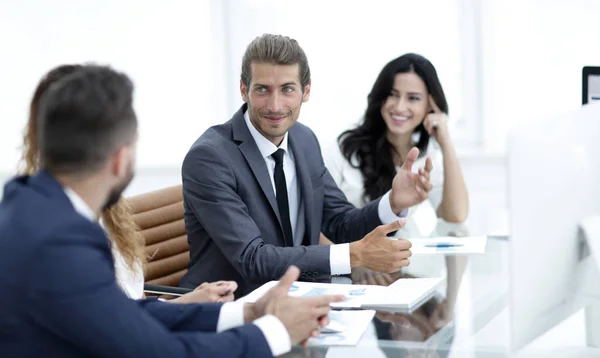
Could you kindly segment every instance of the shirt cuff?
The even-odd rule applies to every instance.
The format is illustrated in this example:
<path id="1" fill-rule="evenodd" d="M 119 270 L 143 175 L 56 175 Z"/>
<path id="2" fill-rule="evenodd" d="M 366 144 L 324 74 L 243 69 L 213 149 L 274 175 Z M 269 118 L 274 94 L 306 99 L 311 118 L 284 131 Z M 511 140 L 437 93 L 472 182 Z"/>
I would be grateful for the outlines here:
<path id="1" fill-rule="evenodd" d="M 330 246 L 330 271 L 331 275 L 338 275 L 347 274 L 351 273 L 350 257 L 350 253 L 349 244 L 338 244 Z"/>
<path id="2" fill-rule="evenodd" d="M 391 190 L 384 194 L 381 198 L 378 205 L 378 213 L 380 220 L 384 225 L 389 224 L 399 219 L 407 216 L 408 208 L 403 210 L 397 215 L 392 211 L 390 203 L 390 196 Z"/>
<path id="3" fill-rule="evenodd" d="M 221 332 L 230 329 L 244 325 L 244 302 L 229 302 L 222 305 L 219 315 L 217 326 L 217 332 Z"/>
<path id="4" fill-rule="evenodd" d="M 262 331 L 274 357 L 291 351 L 291 340 L 286 328 L 278 318 L 272 315 L 266 315 L 252 322 Z"/>

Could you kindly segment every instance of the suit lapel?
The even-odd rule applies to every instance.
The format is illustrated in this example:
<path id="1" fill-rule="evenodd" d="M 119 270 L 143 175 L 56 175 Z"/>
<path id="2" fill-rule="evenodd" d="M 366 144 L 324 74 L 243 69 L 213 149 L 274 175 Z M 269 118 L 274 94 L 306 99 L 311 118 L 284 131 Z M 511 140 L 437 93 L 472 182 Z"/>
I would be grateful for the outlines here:
<path id="1" fill-rule="evenodd" d="M 247 108 L 245 103 L 240 110 L 233 116 L 232 123 L 233 137 L 235 141 L 241 142 L 238 147 L 251 169 L 269 203 L 274 215 L 275 215 L 283 232 L 281 221 L 277 208 L 276 198 L 274 193 L 271 179 L 265 161 L 260 152 L 249 130 L 246 125 L 243 115 Z"/>
<path id="2" fill-rule="evenodd" d="M 298 177 L 298 182 L 300 187 L 301 201 L 303 199 L 305 215 L 305 236 L 303 240 L 303 245 L 311 245 L 311 237 L 312 211 L 313 205 L 312 182 L 310 177 L 308 165 L 301 149 L 293 136 L 293 127 L 288 133 L 288 141 L 290 149 L 293 153 L 296 166 L 296 174 Z"/>

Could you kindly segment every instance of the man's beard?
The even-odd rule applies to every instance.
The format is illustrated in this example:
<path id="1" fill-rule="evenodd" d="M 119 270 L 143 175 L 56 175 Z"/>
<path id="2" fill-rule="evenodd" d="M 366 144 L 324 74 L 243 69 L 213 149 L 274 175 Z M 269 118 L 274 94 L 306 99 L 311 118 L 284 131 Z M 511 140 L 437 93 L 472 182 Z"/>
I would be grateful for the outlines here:
<path id="1" fill-rule="evenodd" d="M 124 179 L 122 183 L 118 184 L 115 188 L 112 189 L 103 207 L 103 211 L 107 210 L 114 206 L 121 198 L 124 191 L 128 186 L 133 179 L 134 175 L 133 165 L 128 168 L 128 173 L 126 178 Z"/>

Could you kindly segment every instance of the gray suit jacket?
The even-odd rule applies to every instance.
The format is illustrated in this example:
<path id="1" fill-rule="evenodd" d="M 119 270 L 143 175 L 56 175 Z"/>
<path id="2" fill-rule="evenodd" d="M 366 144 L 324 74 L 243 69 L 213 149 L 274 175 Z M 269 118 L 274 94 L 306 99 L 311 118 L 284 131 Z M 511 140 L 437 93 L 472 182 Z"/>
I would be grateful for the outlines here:
<path id="1" fill-rule="evenodd" d="M 309 128 L 297 122 L 288 132 L 289 147 L 295 158 L 300 193 L 304 204 L 305 232 L 303 246 L 284 247 L 283 232 L 275 195 L 265 162 L 242 116 L 248 107 L 244 104 L 227 123 L 210 128 L 194 143 L 185 158 L 182 169 L 185 222 L 190 248 L 190 262 L 188 271 L 179 284 L 184 287 L 192 288 L 202 283 L 220 280 L 235 280 L 239 285 L 237 296 L 245 294 L 267 281 L 278 279 L 292 263 L 299 267 L 304 278 L 330 273 L 329 246 L 318 245 L 321 231 L 335 243 L 345 243 L 360 239 L 381 223 L 378 214 L 378 199 L 359 210 L 348 202 L 325 167 L 317 138 Z"/>

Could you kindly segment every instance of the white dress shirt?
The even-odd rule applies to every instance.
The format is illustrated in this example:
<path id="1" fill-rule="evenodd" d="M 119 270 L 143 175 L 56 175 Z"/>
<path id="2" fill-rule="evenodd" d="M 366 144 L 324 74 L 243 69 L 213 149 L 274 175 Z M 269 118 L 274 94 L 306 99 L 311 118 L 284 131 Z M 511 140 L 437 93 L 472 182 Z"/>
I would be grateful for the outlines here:
<path id="1" fill-rule="evenodd" d="M 281 321 L 276 317 L 272 315 L 266 315 L 252 322 L 262 331 L 265 337 L 273 355 L 276 356 L 287 353 L 291 350 L 291 341 L 287 330 Z M 217 332 L 221 332 L 233 328 L 244 325 L 244 304 L 237 302 L 230 302 L 222 305 L 217 323 Z M 96 216 L 94 212 L 76 192 L 69 188 L 64 188 L 65 193 L 70 200 L 76 212 L 93 222 L 96 222 Z M 134 292 L 130 296 L 128 290 L 123 290 L 129 297 L 134 296 L 143 296 L 143 274 L 142 277 L 142 289 L 140 293 Z"/>
<path id="2" fill-rule="evenodd" d="M 286 179 L 286 185 L 288 192 L 288 198 L 292 231 L 294 238 L 294 242 L 298 242 L 297 235 L 299 231 L 298 222 L 298 214 L 303 206 L 297 180 L 296 171 L 293 155 L 288 148 L 288 133 L 286 133 L 279 147 L 276 146 L 262 135 L 258 131 L 251 122 L 249 116 L 248 111 L 245 111 L 244 118 L 247 126 L 267 166 L 273 189 L 276 196 L 276 190 L 274 180 L 274 176 L 275 160 L 270 156 L 279 149 L 283 149 L 285 153 L 283 161 L 283 168 Z M 350 255 L 349 244 L 337 244 L 330 247 L 330 270 L 332 275 L 351 274 Z M 398 219 L 404 215 L 398 216 L 393 213 L 389 200 L 389 192 L 383 196 L 379 203 L 378 210 L 379 218 L 383 224 L 388 224 Z M 299 238 L 301 243 L 303 238 Z"/>
<path id="3" fill-rule="evenodd" d="M 279 147 L 276 146 L 262 135 L 258 131 L 251 123 L 249 117 L 247 110 L 244 116 L 244 118 L 252 136 L 266 164 L 274 193 L 277 194 L 274 180 L 275 160 L 270 156 L 279 149 L 284 149 L 283 166 L 286 182 L 286 186 L 288 193 L 288 197 L 290 220 L 294 242 L 297 242 L 298 228 L 298 216 L 300 209 L 300 194 L 293 154 L 288 148 L 288 136 L 286 132 L 284 138 Z M 301 243 L 303 238 L 299 238 Z"/>

